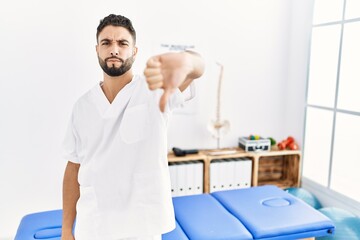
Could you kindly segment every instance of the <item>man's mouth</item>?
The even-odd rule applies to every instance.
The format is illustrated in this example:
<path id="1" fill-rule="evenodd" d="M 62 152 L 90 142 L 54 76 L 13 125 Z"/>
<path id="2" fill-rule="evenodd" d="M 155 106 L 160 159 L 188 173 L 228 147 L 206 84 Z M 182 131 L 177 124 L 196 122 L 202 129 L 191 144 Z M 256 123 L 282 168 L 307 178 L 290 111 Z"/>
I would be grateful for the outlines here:
<path id="1" fill-rule="evenodd" d="M 107 59 L 106 62 L 123 62 L 119 59 L 115 58 L 109 58 L 111 59 Z"/>

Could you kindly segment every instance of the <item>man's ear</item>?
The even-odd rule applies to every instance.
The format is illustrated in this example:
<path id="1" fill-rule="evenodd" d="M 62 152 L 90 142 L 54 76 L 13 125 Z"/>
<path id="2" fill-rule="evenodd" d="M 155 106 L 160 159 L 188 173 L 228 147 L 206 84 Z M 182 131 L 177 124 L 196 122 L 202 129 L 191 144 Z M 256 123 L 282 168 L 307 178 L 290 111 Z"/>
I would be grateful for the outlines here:
<path id="1" fill-rule="evenodd" d="M 133 52 L 133 56 L 136 57 L 138 51 L 138 47 L 134 46 Z"/>
<path id="2" fill-rule="evenodd" d="M 98 54 L 98 48 L 99 46 L 97 45 L 99 44 L 95 45 L 97 56 Z"/>

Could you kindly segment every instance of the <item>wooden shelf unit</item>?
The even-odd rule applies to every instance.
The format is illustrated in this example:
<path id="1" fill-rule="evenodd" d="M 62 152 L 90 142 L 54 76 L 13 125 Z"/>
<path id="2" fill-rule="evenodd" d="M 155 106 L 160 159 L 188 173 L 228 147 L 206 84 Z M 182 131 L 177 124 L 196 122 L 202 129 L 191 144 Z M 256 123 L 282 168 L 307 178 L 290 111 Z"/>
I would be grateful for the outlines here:
<path id="1" fill-rule="evenodd" d="M 204 193 L 210 193 L 210 162 L 217 159 L 238 158 L 245 157 L 252 160 L 252 181 L 251 179 L 252 186 L 258 186 L 271 184 L 282 188 L 293 187 L 300 187 L 300 181 L 301 157 L 301 152 L 299 151 L 286 150 L 280 151 L 273 149 L 267 152 L 246 152 L 240 148 L 231 148 L 233 149 L 209 150 L 202 150 L 197 154 L 192 154 L 182 157 L 177 157 L 172 153 L 168 153 L 168 162 L 184 162 L 188 161 L 199 160 L 204 163 L 203 175 L 204 177 L 203 181 Z M 222 150 L 226 151 L 234 149 L 235 153 L 229 154 L 221 154 Z"/>

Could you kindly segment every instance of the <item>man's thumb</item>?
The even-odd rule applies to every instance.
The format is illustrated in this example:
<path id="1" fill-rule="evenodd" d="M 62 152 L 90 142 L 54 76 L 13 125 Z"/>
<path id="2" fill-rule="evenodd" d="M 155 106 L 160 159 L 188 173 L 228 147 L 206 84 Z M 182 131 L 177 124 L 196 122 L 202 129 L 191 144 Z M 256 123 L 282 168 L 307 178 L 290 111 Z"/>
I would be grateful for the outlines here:
<path id="1" fill-rule="evenodd" d="M 172 92 L 171 89 L 164 89 L 164 92 L 160 99 L 159 107 L 160 107 L 161 112 L 164 112 L 166 107 L 166 105 L 170 96 Z"/>

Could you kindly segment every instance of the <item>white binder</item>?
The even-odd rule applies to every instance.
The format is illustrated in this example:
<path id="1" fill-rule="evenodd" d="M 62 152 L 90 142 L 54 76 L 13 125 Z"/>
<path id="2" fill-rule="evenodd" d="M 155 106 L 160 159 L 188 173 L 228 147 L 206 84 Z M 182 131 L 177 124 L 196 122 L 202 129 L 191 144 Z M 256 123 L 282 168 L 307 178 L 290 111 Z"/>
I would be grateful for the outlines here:
<path id="1" fill-rule="evenodd" d="M 202 194 L 203 192 L 203 180 L 204 166 L 203 162 L 200 161 L 199 163 L 199 161 L 195 163 L 194 166 L 195 171 L 194 172 L 194 194 Z"/>
<path id="2" fill-rule="evenodd" d="M 224 159 L 219 159 L 218 170 L 218 182 L 220 187 L 219 191 L 220 190 L 222 191 L 227 189 L 226 182 L 226 174 L 227 168 L 226 163 Z"/>
<path id="3" fill-rule="evenodd" d="M 250 159 L 244 158 L 240 158 L 236 161 L 235 166 L 235 172 L 237 184 L 236 182 L 236 188 L 246 188 L 251 187 L 251 178 L 252 166 L 252 162 Z"/>
<path id="4" fill-rule="evenodd" d="M 230 158 L 226 160 L 226 170 L 227 168 L 226 174 L 226 178 L 227 190 L 231 190 L 234 189 L 235 184 L 234 181 L 234 169 L 235 163 L 234 159 Z"/>
<path id="5" fill-rule="evenodd" d="M 177 196 L 182 196 L 186 195 L 187 189 L 187 182 L 186 184 L 187 176 L 187 171 L 186 173 L 187 168 L 187 164 L 184 162 L 177 164 Z"/>
<path id="6" fill-rule="evenodd" d="M 220 161 L 218 160 L 212 160 L 210 164 L 210 173 L 209 171 L 210 179 L 210 192 L 220 191 L 219 178 L 219 167 Z"/>
<path id="7" fill-rule="evenodd" d="M 178 192 L 177 194 L 177 164 L 175 163 L 169 163 L 169 170 L 171 182 L 171 189 L 172 195 L 173 197 L 177 196 Z"/>
<path id="8" fill-rule="evenodd" d="M 186 168 L 187 177 L 186 182 L 186 195 L 190 195 L 194 194 L 195 184 L 195 171 L 196 173 L 195 166 L 195 161 L 189 161 L 188 163 L 187 161 Z"/>
<path id="9" fill-rule="evenodd" d="M 171 189 L 173 197 L 180 196 L 190 195 L 195 194 L 203 194 L 203 185 L 204 165 L 202 161 L 189 161 L 187 162 L 183 162 L 169 163 L 169 169 L 171 181 Z"/>
<path id="10" fill-rule="evenodd" d="M 242 179 L 244 187 L 245 188 L 251 187 L 252 171 L 252 160 L 247 158 L 244 158 L 243 165 L 243 169 L 244 169 L 243 173 L 243 177 Z"/>
<path id="11" fill-rule="evenodd" d="M 241 176 L 240 178 L 241 172 L 241 164 L 238 163 L 242 160 L 239 158 L 235 158 L 234 161 L 234 170 L 233 168 L 234 176 L 234 189 L 238 189 L 241 188 Z"/>

